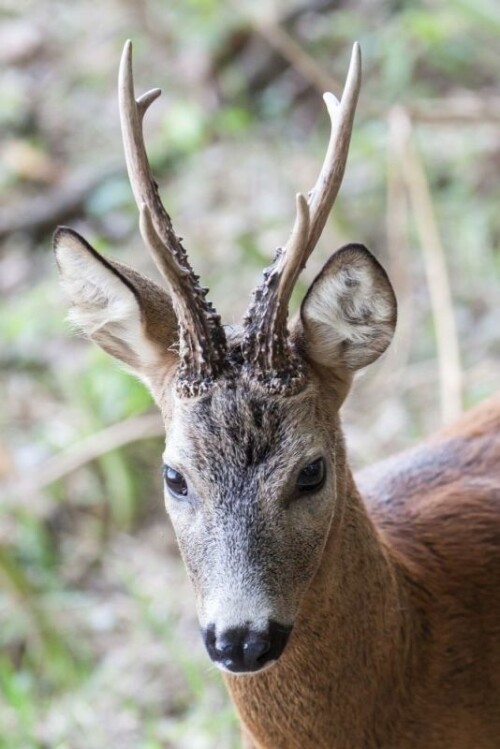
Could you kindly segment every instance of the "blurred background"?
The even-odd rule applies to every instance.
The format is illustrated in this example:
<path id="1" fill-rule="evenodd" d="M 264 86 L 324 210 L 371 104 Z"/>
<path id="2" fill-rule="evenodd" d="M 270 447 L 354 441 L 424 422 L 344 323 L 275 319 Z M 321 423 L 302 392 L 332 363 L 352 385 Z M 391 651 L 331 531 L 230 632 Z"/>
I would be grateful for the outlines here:
<path id="1" fill-rule="evenodd" d="M 322 240 L 301 281 L 302 294 L 331 251 L 350 240 L 366 243 L 389 271 L 400 300 L 397 340 L 382 360 L 359 377 L 343 414 L 353 464 L 358 467 L 412 445 L 499 387 L 500 101 L 500 7 L 492 0 L 293 0 L 281 2 L 118 0 L 95 4 L 84 0 L 0 0 L 0 372 L 0 415 L 0 745 L 1 749 L 234 749 L 239 746 L 237 724 L 217 672 L 210 666 L 197 631 L 193 599 L 163 507 L 160 468 L 162 426 L 143 387 L 96 348 L 73 335 L 65 321 L 67 305 L 58 288 L 50 238 L 56 224 L 70 223 L 100 250 L 155 277 L 154 269 L 138 237 L 137 216 L 123 165 L 116 96 L 116 70 L 125 38 L 133 38 L 137 90 L 161 86 L 165 94 L 147 115 L 146 132 L 150 156 L 166 204 L 215 303 L 227 321 L 238 321 L 261 272 L 293 226 L 295 193 L 313 186 L 326 148 L 329 125 L 320 94 L 327 88 L 340 95 L 354 39 L 362 43 L 364 79 L 345 182 Z"/>

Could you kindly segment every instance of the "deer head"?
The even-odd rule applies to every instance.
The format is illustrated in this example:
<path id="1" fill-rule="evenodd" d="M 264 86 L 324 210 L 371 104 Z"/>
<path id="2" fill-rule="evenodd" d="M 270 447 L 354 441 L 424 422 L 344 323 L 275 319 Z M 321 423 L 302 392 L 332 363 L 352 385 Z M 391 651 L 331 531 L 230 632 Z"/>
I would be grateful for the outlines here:
<path id="1" fill-rule="evenodd" d="M 254 294 L 242 326 L 227 333 L 193 271 L 184 249 L 163 206 L 147 160 L 142 127 L 145 111 L 160 93 L 156 88 L 136 100 L 132 75 L 131 42 L 126 43 L 119 72 L 120 113 L 128 172 L 139 211 L 141 235 L 167 284 L 167 291 L 129 268 L 100 256 L 81 236 L 66 227 L 57 229 L 54 242 L 60 276 L 72 303 L 71 319 L 93 341 L 134 370 L 147 384 L 163 414 L 167 433 L 164 457 L 165 501 L 195 592 L 200 623 L 209 655 L 219 667 L 237 673 L 256 671 L 276 661 L 284 649 L 302 599 L 318 567 L 333 518 L 342 512 L 342 484 L 345 480 L 344 453 L 338 413 L 355 371 L 377 359 L 391 341 L 396 321 L 396 300 L 385 271 L 362 244 L 347 245 L 333 254 L 307 292 L 297 317 L 288 324 L 288 304 L 295 282 L 320 237 L 343 176 L 361 77 L 360 50 L 355 44 L 343 96 L 339 103 L 332 94 L 324 95 L 332 127 L 327 153 L 315 187 L 305 196 L 298 194 L 295 224 L 288 242 L 279 251 Z"/>

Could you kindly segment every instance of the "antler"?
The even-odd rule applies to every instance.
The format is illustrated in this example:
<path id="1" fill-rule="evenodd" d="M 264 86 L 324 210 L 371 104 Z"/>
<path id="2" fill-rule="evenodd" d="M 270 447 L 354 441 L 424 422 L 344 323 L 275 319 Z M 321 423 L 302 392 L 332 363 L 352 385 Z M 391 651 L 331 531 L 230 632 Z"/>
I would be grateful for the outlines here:
<path id="1" fill-rule="evenodd" d="M 128 174 L 132 189 L 140 214 L 140 228 L 141 234 L 158 268 L 170 287 L 174 309 L 176 313 L 179 326 L 179 343 L 180 365 L 178 379 L 178 391 L 184 395 L 196 395 L 204 391 L 225 367 L 226 337 L 219 316 L 211 304 L 205 298 L 208 289 L 201 288 L 188 260 L 187 254 L 173 228 L 171 220 L 162 203 L 148 160 L 144 142 L 143 119 L 148 108 L 161 94 L 160 89 L 152 89 L 136 100 L 134 89 L 132 65 L 132 43 L 127 41 L 124 48 L 120 64 L 118 84 L 120 119 Z"/>
<path id="2" fill-rule="evenodd" d="M 359 45 L 355 43 L 344 90 L 340 103 L 332 93 L 325 93 L 324 98 L 331 121 L 331 132 L 327 152 L 317 182 L 306 198 L 299 192 L 296 202 L 297 210 L 295 223 L 289 240 L 283 248 L 278 249 L 274 263 L 264 271 L 264 279 L 261 285 L 254 290 L 252 301 L 244 319 L 245 331 L 243 354 L 247 367 L 261 379 L 266 381 L 272 390 L 280 391 L 293 389 L 301 386 L 302 374 L 299 361 L 294 357 L 288 342 L 287 318 L 289 301 L 297 279 L 318 241 L 341 185 L 346 163 L 355 111 L 361 83 L 361 54 Z"/>

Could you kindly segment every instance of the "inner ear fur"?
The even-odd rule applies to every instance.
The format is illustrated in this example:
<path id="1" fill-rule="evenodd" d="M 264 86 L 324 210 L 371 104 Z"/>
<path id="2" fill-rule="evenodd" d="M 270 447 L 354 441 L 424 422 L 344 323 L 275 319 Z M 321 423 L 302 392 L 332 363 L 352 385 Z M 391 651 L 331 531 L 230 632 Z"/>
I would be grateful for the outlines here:
<path id="1" fill-rule="evenodd" d="M 72 303 L 69 317 L 78 329 L 108 353 L 126 364 L 151 382 L 157 369 L 175 365 L 178 360 L 175 348 L 177 341 L 177 321 L 168 293 L 152 281 L 127 266 L 102 256 L 78 233 L 66 227 L 59 227 L 54 236 L 54 250 L 62 284 Z"/>
<path id="2" fill-rule="evenodd" d="M 376 360 L 386 349 L 392 340 L 397 320 L 397 302 L 392 286 L 384 269 L 363 244 L 348 244 L 332 255 L 311 285 L 302 303 L 300 313 L 302 344 L 306 358 L 317 364 L 349 373 L 366 366 Z"/>

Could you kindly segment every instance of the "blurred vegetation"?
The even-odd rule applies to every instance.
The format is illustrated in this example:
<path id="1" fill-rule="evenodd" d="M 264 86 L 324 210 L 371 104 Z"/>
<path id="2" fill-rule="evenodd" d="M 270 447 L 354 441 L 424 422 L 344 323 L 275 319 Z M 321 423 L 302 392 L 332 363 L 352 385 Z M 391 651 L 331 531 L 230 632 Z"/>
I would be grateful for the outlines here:
<path id="1" fill-rule="evenodd" d="M 0 508 L 0 749 L 231 748 L 239 746 L 236 721 L 219 678 L 202 651 L 191 592 L 162 508 L 160 475 L 161 427 L 143 387 L 93 347 L 70 336 L 50 250 L 50 236 L 57 223 L 70 222 L 101 250 L 152 274 L 153 270 L 138 240 L 136 212 L 122 164 L 115 86 L 117 64 L 124 39 L 133 38 L 138 89 L 161 85 L 166 93 L 148 116 L 148 144 L 166 204 L 225 320 L 237 321 L 263 266 L 292 227 L 294 193 L 313 185 L 326 146 L 327 122 L 319 93 L 329 85 L 339 95 L 353 40 L 360 40 L 364 59 L 364 81 L 346 179 L 324 237 L 301 282 L 302 291 L 334 248 L 347 241 L 365 241 L 388 268 L 400 300 L 400 331 L 389 355 L 359 380 L 345 412 L 346 429 L 355 465 L 362 465 L 420 440 L 455 412 L 480 400 L 498 388 L 498 335 L 500 99 L 498 88 L 500 12 L 495 0 L 379 0 L 250 3 L 192 0 L 168 5 L 157 0 L 115 0 L 97 5 L 79 0 L 2 0 L 0 7 L 0 180 L 1 396 L 0 477 L 4 485 Z"/>

